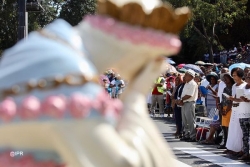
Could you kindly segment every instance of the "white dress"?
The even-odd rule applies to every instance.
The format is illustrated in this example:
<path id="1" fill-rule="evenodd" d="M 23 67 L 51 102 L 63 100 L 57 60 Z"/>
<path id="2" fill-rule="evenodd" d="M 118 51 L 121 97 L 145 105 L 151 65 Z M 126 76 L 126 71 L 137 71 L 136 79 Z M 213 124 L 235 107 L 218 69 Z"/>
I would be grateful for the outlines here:
<path id="1" fill-rule="evenodd" d="M 249 107 L 250 109 L 250 103 L 248 102 L 242 102 L 242 108 L 239 112 L 238 110 L 238 118 L 250 118 L 250 112 Z M 250 93 L 250 89 L 248 89 L 244 88 L 244 93 L 245 95 L 249 95 Z"/>
<path id="2" fill-rule="evenodd" d="M 243 143 L 242 139 L 243 135 L 240 125 L 239 120 L 239 111 L 241 111 L 246 106 L 241 102 L 240 102 L 238 107 L 232 107 L 232 111 L 230 120 L 228 133 L 228 137 L 226 145 L 227 149 L 235 152 L 239 152 L 241 151 L 243 147 Z M 245 82 L 238 86 L 237 87 L 235 83 L 232 88 L 232 96 L 234 97 L 236 94 L 236 88 L 244 89 L 246 85 L 246 83 Z M 234 102 L 232 103 L 236 103 L 238 102 Z"/>

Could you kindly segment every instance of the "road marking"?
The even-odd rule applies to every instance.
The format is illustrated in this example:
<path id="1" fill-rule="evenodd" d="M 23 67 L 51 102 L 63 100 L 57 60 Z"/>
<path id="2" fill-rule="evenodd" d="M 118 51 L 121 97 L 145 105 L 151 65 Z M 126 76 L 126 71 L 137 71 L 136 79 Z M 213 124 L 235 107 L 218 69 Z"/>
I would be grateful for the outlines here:
<path id="1" fill-rule="evenodd" d="M 219 165 L 223 167 L 248 167 L 250 166 L 244 163 L 233 160 L 208 151 L 203 150 L 198 148 L 186 147 L 176 147 L 172 149 L 175 150 L 179 150 L 183 152 L 199 158 L 217 165 Z"/>

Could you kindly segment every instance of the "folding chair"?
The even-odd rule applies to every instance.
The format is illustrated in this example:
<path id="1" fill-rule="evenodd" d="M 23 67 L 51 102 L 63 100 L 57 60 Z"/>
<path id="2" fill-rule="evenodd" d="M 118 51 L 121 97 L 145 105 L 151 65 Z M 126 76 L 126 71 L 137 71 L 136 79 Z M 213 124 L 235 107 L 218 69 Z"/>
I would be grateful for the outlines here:
<path id="1" fill-rule="evenodd" d="M 205 128 L 210 129 L 210 124 L 214 121 L 218 121 L 219 119 L 219 113 L 217 109 L 215 108 L 216 109 L 211 109 L 210 111 L 210 115 L 208 117 L 204 117 L 196 116 L 196 128 L 201 127 L 202 129 L 199 141 L 201 141 L 203 132 Z M 197 138 L 198 132 L 197 130 L 196 136 Z"/>

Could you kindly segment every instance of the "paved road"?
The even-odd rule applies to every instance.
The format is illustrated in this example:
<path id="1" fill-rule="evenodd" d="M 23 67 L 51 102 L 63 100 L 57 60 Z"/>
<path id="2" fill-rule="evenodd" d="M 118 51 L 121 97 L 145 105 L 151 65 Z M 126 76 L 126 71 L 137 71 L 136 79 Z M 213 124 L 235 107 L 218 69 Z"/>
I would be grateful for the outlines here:
<path id="1" fill-rule="evenodd" d="M 216 149 L 217 145 L 202 145 L 196 142 L 191 143 L 187 142 L 183 142 L 178 139 L 175 139 L 172 134 L 175 132 L 175 125 L 171 119 L 166 119 L 154 118 L 154 121 L 166 140 L 176 156 L 177 161 L 179 165 L 177 166 L 180 167 L 234 167 L 249 167 L 250 165 L 250 161 L 246 162 L 244 161 L 240 161 L 234 158 L 226 156 L 223 152 L 225 150 L 220 150 Z"/>

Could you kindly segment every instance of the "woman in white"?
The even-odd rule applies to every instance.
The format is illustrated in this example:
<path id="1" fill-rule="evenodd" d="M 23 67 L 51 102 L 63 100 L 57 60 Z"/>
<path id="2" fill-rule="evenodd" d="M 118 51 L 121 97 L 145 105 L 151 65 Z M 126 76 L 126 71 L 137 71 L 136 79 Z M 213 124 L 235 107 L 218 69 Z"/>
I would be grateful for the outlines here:
<path id="1" fill-rule="evenodd" d="M 239 113 L 245 106 L 240 98 L 240 96 L 241 96 L 237 90 L 242 89 L 246 86 L 246 81 L 245 83 L 242 79 L 244 75 L 244 71 L 240 68 L 233 68 L 231 72 L 231 76 L 232 76 L 235 82 L 235 83 L 232 88 L 232 96 L 229 96 L 228 99 L 234 102 L 233 103 L 232 112 L 229 125 L 228 138 L 226 145 L 227 149 L 228 149 L 227 153 L 230 154 L 236 155 L 241 154 L 242 149 L 243 145 L 242 138 L 243 136 L 239 121 Z"/>

